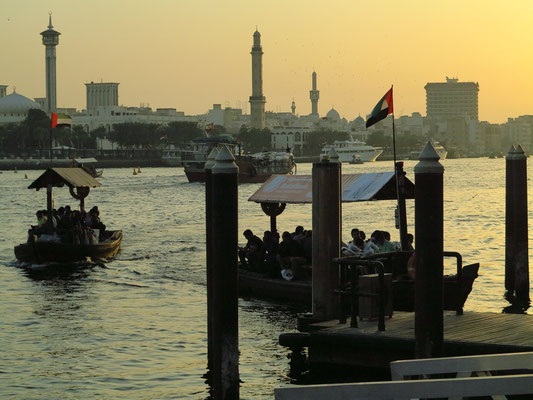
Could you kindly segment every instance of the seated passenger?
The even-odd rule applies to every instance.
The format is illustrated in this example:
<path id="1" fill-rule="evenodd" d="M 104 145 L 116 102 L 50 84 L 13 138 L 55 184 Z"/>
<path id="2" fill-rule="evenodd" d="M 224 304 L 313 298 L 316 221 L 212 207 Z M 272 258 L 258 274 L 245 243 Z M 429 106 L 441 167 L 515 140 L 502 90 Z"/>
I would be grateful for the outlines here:
<path id="1" fill-rule="evenodd" d="M 286 231 L 282 235 L 282 241 L 279 246 L 278 259 L 282 271 L 290 270 L 291 272 L 289 276 L 292 276 L 296 278 L 301 276 L 300 266 L 304 264 L 306 260 L 304 254 L 302 246 L 292 238 L 290 233 Z"/>
<path id="2" fill-rule="evenodd" d="M 382 253 L 387 252 L 392 252 L 396 250 L 394 246 L 390 241 L 391 237 L 389 232 L 385 231 L 381 231 L 383 236 L 383 242 L 380 246 L 379 244 L 381 254 Z"/>
<path id="3" fill-rule="evenodd" d="M 264 254 L 263 243 L 260 238 L 253 234 L 253 233 L 249 228 L 242 233 L 247 240 L 247 244 L 243 247 L 238 248 L 238 253 L 241 264 L 244 268 L 249 268 L 257 271 L 261 269 L 261 265 L 263 258 Z"/>
<path id="4" fill-rule="evenodd" d="M 297 226 L 294 233 L 291 234 L 292 238 L 301 244 L 305 238 L 305 231 L 303 226 Z"/>

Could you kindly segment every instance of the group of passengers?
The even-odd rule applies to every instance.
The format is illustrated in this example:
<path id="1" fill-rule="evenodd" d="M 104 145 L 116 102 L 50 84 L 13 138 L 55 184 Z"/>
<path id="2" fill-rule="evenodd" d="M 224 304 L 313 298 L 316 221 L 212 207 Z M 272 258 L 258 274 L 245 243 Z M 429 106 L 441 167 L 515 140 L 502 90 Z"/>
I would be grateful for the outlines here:
<path id="1" fill-rule="evenodd" d="M 310 266 L 312 259 L 312 230 L 306 230 L 301 226 L 297 226 L 293 234 L 286 231 L 281 234 L 281 242 L 278 232 L 265 231 L 262 240 L 249 229 L 245 230 L 243 234 L 247 241 L 246 245 L 238 249 L 239 258 L 242 267 L 252 271 L 265 273 L 271 277 L 282 277 L 288 280 L 295 278 L 307 278 L 311 272 Z M 342 256 L 352 256 L 356 255 L 367 256 L 372 254 L 393 252 L 401 249 L 400 243 L 391 241 L 390 232 L 379 230 L 375 230 L 367 241 L 365 231 L 355 228 L 350 231 L 352 240 L 347 244 L 341 243 Z M 407 234 L 408 250 L 413 250 L 413 235 Z"/>
<path id="2" fill-rule="evenodd" d="M 391 242 L 391 237 L 388 231 L 375 230 L 367 241 L 365 232 L 354 227 L 351 231 L 352 240 L 348 244 L 342 243 L 342 252 L 343 256 L 362 255 L 366 256 L 377 253 L 384 253 L 396 251 L 401 249 L 401 245 L 400 242 Z M 414 250 L 413 243 L 414 238 L 412 234 L 407 234 L 408 250 Z"/>
<path id="3" fill-rule="evenodd" d="M 281 242 L 278 232 L 265 231 L 262 240 L 249 229 L 245 230 L 243 234 L 247 241 L 245 247 L 240 247 L 238 252 L 241 266 L 252 271 L 265 273 L 271 277 L 282 277 L 288 280 L 295 278 L 302 278 L 306 277 L 306 268 L 303 266 L 311 264 L 312 250 L 312 230 L 305 231 L 303 226 L 297 226 L 293 233 L 286 231 L 281 234 Z"/>
<path id="4" fill-rule="evenodd" d="M 94 244 L 107 238 L 106 226 L 101 221 L 99 216 L 100 214 L 97 206 L 92 207 L 89 212 L 74 210 L 68 205 L 52 209 L 50 215 L 46 209 L 36 211 L 37 225 L 32 225 L 28 233 L 28 242 L 33 242 L 38 240 L 77 244 Z"/>

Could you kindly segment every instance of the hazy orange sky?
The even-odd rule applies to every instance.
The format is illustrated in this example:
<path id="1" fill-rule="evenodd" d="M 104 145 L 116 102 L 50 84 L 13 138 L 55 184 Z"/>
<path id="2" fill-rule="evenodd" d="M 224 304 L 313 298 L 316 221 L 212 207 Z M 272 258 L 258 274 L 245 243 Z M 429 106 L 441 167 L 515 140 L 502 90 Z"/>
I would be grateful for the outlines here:
<path id="1" fill-rule="evenodd" d="M 271 0 L 262 2 L 247 0 L 206 1 L 198 0 L 93 0 L 89 1 L 45 0 L 3 0 L 0 4 L 0 84 L 15 86 L 18 93 L 31 97 L 45 97 L 44 68 L 44 50 L 40 34 L 48 26 L 48 12 L 52 11 L 54 28 L 61 33 L 57 54 L 58 107 L 85 108 L 85 83 L 90 81 L 119 82 L 119 103 L 128 107 L 148 102 L 151 107 L 174 107 L 188 114 L 204 113 L 215 103 L 235 107 L 241 104 L 249 111 L 248 98 L 251 92 L 251 55 L 252 35 L 257 25 L 262 36 L 264 93 L 267 99 L 266 110 L 289 111 L 293 97 L 299 114 L 310 114 L 309 94 L 312 70 L 317 70 L 320 94 L 319 112 L 322 116 L 333 106 L 348 120 L 368 113 L 389 87 L 394 84 L 396 117 L 417 111 L 425 115 L 425 83 L 444 81 L 446 76 L 479 83 L 479 113 L 481 121 L 502 122 L 508 117 L 533 113 L 533 44 L 533 1 L 355 1 Z"/>

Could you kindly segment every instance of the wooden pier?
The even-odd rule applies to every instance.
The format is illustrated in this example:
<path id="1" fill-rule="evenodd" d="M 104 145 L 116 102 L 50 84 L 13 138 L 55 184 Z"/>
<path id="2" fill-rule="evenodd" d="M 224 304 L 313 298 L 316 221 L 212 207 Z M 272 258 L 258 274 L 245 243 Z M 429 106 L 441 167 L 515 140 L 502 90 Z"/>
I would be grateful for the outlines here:
<path id="1" fill-rule="evenodd" d="M 308 355 L 311 365 L 328 365 L 362 367 L 388 368 L 391 361 L 414 358 L 415 350 L 415 314 L 411 312 L 395 312 L 391 319 L 386 319 L 386 331 L 378 331 L 377 321 L 358 321 L 359 328 L 351 328 L 349 321 L 345 324 L 341 324 L 336 320 L 309 325 L 309 336 L 302 335 L 300 341 L 298 337 L 290 336 L 291 348 L 308 347 Z M 533 320 L 531 315 L 481 312 L 465 312 L 462 316 L 451 312 L 444 312 L 444 334 L 443 357 L 498 353 L 507 353 L 527 351 L 533 351 Z M 281 335 L 280 343 L 289 346 Z"/>

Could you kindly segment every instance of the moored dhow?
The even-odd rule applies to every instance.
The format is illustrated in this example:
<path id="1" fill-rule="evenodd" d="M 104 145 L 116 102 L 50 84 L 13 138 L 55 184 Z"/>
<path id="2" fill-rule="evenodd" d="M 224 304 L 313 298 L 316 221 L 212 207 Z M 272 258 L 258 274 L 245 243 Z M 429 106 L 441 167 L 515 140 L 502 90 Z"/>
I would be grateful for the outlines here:
<path id="1" fill-rule="evenodd" d="M 264 183 L 271 175 L 278 174 L 294 174 L 296 166 L 292 153 L 288 152 L 277 152 L 269 151 L 251 154 L 244 154 L 239 143 L 227 136 L 212 137 L 193 139 L 192 151 L 182 154 L 182 162 L 186 176 L 190 182 L 205 182 L 205 171 L 204 166 L 211 151 L 214 147 L 226 146 L 235 157 L 235 161 L 239 169 L 239 183 Z"/>

